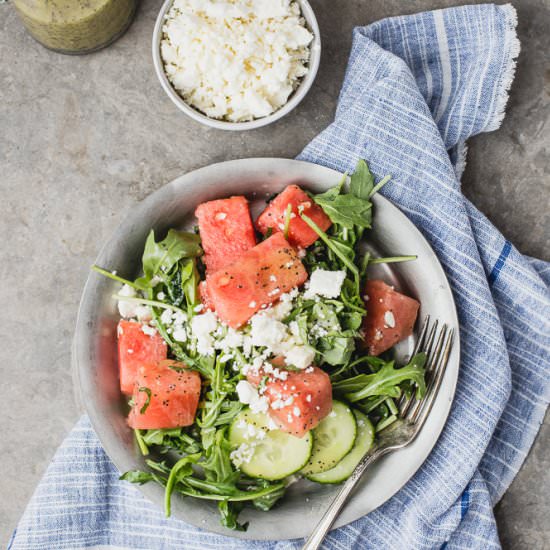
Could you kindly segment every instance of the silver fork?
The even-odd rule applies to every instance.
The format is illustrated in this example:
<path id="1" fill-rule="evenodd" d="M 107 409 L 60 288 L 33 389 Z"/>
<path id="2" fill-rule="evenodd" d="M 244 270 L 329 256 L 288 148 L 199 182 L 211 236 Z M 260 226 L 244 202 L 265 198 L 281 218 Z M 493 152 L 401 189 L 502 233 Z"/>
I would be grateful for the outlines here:
<path id="1" fill-rule="evenodd" d="M 438 331 L 439 323 L 437 319 L 432 325 L 428 315 L 423 324 L 419 338 L 415 346 L 414 354 L 422 351 L 427 354 L 426 369 L 427 390 L 423 400 L 416 400 L 414 395 L 407 399 L 403 396 L 399 403 L 400 419 L 381 431 L 374 445 L 363 458 L 349 478 L 345 481 L 335 498 L 304 545 L 302 550 L 314 550 L 319 548 L 323 540 L 346 502 L 348 497 L 355 487 L 368 467 L 384 455 L 402 448 L 412 443 L 423 427 L 437 395 L 446 367 L 452 346 L 454 329 L 450 329 L 444 323 Z"/>

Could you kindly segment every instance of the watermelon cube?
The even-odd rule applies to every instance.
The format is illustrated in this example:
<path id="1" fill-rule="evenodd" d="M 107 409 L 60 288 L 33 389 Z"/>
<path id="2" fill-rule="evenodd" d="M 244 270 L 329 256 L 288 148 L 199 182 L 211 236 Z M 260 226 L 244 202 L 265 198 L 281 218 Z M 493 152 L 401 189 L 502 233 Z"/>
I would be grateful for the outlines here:
<path id="1" fill-rule="evenodd" d="M 319 226 L 321 230 L 326 231 L 331 225 L 331 221 L 321 208 L 297 185 L 290 185 L 273 200 L 268 205 L 258 218 L 256 224 L 258 231 L 265 235 L 270 228 L 273 232 L 283 232 L 288 205 L 291 206 L 290 222 L 288 232 L 288 241 L 292 246 L 305 249 L 316 241 L 318 237 L 317 233 L 307 225 L 299 215 L 299 209 Z"/>
<path id="2" fill-rule="evenodd" d="M 188 426 L 193 423 L 198 405 L 201 389 L 201 382 L 200 375 L 195 371 L 187 370 L 183 363 L 170 360 L 165 360 L 144 365 L 139 368 L 133 393 L 133 405 L 127 421 L 132 429 L 164 429 Z"/>
<path id="3" fill-rule="evenodd" d="M 307 272 L 296 252 L 285 239 L 281 233 L 277 233 L 247 251 L 235 262 L 207 276 L 207 284 L 209 299 L 220 319 L 233 328 L 237 328 L 243 325 L 257 312 L 264 307 L 276 302 L 281 295 L 304 283 L 307 279 Z"/>
<path id="4" fill-rule="evenodd" d="M 367 314 L 363 322 L 362 332 L 364 336 L 363 344 L 371 355 L 378 355 L 387 350 L 400 341 L 406 338 L 412 334 L 420 305 L 418 301 L 398 292 L 381 280 L 368 280 L 364 289 L 365 306 L 367 310 Z"/>
<path id="5" fill-rule="evenodd" d="M 332 388 L 329 375 L 318 367 L 309 367 L 301 372 L 279 370 L 285 374 L 284 379 L 270 377 L 266 383 L 263 393 L 267 398 L 270 405 L 269 414 L 283 431 L 301 437 L 308 431 L 316 427 L 322 419 L 326 417 L 332 410 Z M 258 372 L 250 372 L 247 376 L 250 383 L 257 385 L 263 377 L 262 371 Z"/>
<path id="6" fill-rule="evenodd" d="M 204 261 L 209 272 L 214 272 L 238 259 L 242 253 L 256 245 L 255 232 L 251 218 L 247 199 L 241 195 L 225 199 L 215 200 L 200 204 L 194 213 L 198 219 L 199 231 L 204 251 Z"/>
<path id="7" fill-rule="evenodd" d="M 158 332 L 151 335 L 144 332 L 141 323 L 124 320 L 120 320 L 117 327 L 118 343 L 119 369 L 120 385 L 122 393 L 129 395 L 132 394 L 138 370 L 142 365 L 156 362 L 167 358 L 167 346 L 165 342 Z"/>

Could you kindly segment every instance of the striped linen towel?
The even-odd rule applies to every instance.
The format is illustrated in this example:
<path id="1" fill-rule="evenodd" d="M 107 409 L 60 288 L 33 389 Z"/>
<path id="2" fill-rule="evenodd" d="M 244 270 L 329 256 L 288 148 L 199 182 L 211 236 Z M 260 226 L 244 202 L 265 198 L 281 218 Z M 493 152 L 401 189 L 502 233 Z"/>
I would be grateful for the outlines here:
<path id="1" fill-rule="evenodd" d="M 355 30 L 352 52 L 334 123 L 304 149 L 299 158 L 343 171 L 353 169 L 358 158 L 367 158 L 376 175 L 393 174 L 393 180 L 382 192 L 399 206 L 422 231 L 440 258 L 453 289 L 459 313 L 463 355 L 455 400 L 446 426 L 430 457 L 405 487 L 380 508 L 349 525 L 330 533 L 324 548 L 421 549 L 496 548 L 500 547 L 492 508 L 510 484 L 526 456 L 542 420 L 550 395 L 550 265 L 521 255 L 461 193 L 459 179 L 464 166 L 467 137 L 497 129 L 501 123 L 519 49 L 515 32 L 516 18 L 514 7 L 486 4 L 387 19 Z M 19 523 L 10 546 L 11 550 L 75 548 L 93 546 L 113 548 L 298 549 L 303 541 L 247 542 L 205 532 L 174 519 L 167 519 L 130 484 L 117 481 L 119 475 L 103 451 L 86 418 L 82 419 L 60 448 Z"/>

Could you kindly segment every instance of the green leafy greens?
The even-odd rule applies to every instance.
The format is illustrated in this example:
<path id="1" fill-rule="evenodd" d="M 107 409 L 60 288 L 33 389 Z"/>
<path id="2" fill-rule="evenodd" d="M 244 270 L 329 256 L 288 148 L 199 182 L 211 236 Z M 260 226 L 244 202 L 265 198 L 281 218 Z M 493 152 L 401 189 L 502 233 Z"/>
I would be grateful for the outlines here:
<path id="1" fill-rule="evenodd" d="M 139 484 L 154 481 L 165 488 L 165 512 L 170 515 L 173 494 L 178 494 L 217 502 L 222 524 L 231 529 L 244 530 L 247 526 L 238 522 L 239 512 L 247 502 L 264 512 L 271 509 L 285 493 L 288 480 L 276 482 L 248 477 L 233 464 L 228 436 L 229 426 L 243 408 L 236 391 L 237 383 L 244 378 L 240 371 L 246 362 L 236 348 L 230 357 L 222 354 L 202 355 L 187 341 L 176 340 L 165 318 L 179 315 L 189 323 L 200 308 L 199 286 L 202 271 L 200 237 L 194 233 L 169 230 L 165 238 L 157 243 L 153 230 L 148 234 L 142 259 L 142 275 L 131 281 L 97 266 L 92 266 L 95 271 L 120 283 L 127 284 L 137 292 L 135 296 L 115 295 L 117 299 L 132 301 L 150 307 L 154 325 L 169 347 L 171 358 L 201 373 L 203 386 L 195 423 L 186 428 L 134 430 L 139 448 L 146 459 L 149 471 L 128 471 L 120 479 Z M 299 293 L 284 323 L 299 333 L 301 340 L 315 350 L 315 363 L 330 374 L 334 393 L 369 415 L 379 431 L 396 420 L 398 411 L 395 400 L 414 391 L 419 399 L 425 392 L 424 371 L 425 355 L 415 355 L 406 366 L 397 368 L 393 360 L 366 356 L 360 346 L 362 321 L 367 312 L 361 293 L 369 265 L 381 262 L 407 261 L 415 257 L 373 258 L 359 246 L 371 227 L 373 211 L 372 197 L 390 178 L 384 178 L 377 183 L 366 162 L 360 160 L 348 183 L 347 175 L 334 187 L 324 193 L 311 196 L 333 222 L 326 233 L 301 210 L 298 214 L 320 237 L 306 252 L 303 262 L 310 274 L 317 268 L 346 272 L 339 296 L 331 299 Z M 283 233 L 288 236 L 291 224 L 291 208 L 286 208 Z M 139 387 L 148 397 L 139 412 L 145 413 L 151 401 L 151 389 Z M 179 372 L 180 366 L 175 364 L 169 367 Z M 259 387 L 266 383 L 265 376 Z"/>

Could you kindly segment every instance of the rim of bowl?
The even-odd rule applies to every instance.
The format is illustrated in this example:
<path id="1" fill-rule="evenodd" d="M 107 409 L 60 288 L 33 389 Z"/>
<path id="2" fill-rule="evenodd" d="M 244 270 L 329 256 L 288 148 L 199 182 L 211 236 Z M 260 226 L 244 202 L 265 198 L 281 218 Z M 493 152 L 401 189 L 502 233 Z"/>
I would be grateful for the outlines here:
<path id="1" fill-rule="evenodd" d="M 299 104 L 309 91 L 317 75 L 321 56 L 321 44 L 320 33 L 317 20 L 313 10 L 308 0 L 295 0 L 299 5 L 307 26 L 312 33 L 314 37 L 309 46 L 310 50 L 310 56 L 308 66 L 308 73 L 303 77 L 298 86 L 292 93 L 284 105 L 269 115 L 246 122 L 234 122 L 211 118 L 189 105 L 178 93 L 169 81 L 164 69 L 164 65 L 160 52 L 160 45 L 162 37 L 162 29 L 166 14 L 175 0 L 165 0 L 156 19 L 152 41 L 152 54 L 155 71 L 162 87 L 174 104 L 183 112 L 196 121 L 213 128 L 234 131 L 239 131 L 260 128 L 278 120 L 285 116 Z"/>

